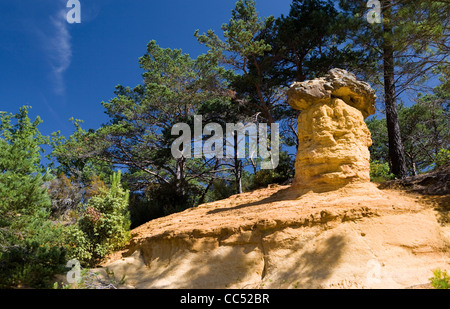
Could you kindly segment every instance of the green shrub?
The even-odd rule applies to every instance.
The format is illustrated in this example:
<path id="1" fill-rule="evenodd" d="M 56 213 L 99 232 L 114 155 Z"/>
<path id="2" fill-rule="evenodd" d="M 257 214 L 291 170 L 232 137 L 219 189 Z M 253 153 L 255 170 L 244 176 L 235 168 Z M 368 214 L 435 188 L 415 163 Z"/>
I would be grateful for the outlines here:
<path id="1" fill-rule="evenodd" d="M 278 166 L 274 169 L 260 170 L 256 172 L 253 178 L 253 182 L 250 189 L 256 189 L 266 187 L 271 184 L 281 184 L 288 181 L 294 177 L 294 169 L 295 161 L 287 152 L 283 151 L 280 153 Z"/>
<path id="2" fill-rule="evenodd" d="M 383 163 L 377 160 L 375 160 L 370 162 L 370 177 L 371 181 L 376 182 L 383 182 L 385 181 L 394 179 L 394 175 L 390 173 L 389 163 Z"/>
<path id="3" fill-rule="evenodd" d="M 435 163 L 437 167 L 440 167 L 450 163 L 450 150 L 448 149 L 440 149 L 440 150 L 436 156 L 435 157 L 434 163 Z"/>
<path id="4" fill-rule="evenodd" d="M 194 197 L 199 195 L 194 185 L 185 184 L 183 192 L 179 188 L 176 183 L 171 183 L 169 184 L 153 184 L 149 185 L 146 189 L 146 196 L 152 208 L 157 209 L 165 216 L 183 211 L 194 205 Z"/>
<path id="5" fill-rule="evenodd" d="M 449 289 L 450 287 L 450 277 L 445 270 L 443 271 L 440 270 L 442 269 L 437 269 L 433 271 L 434 276 L 428 280 L 432 281 L 431 282 L 431 284 L 434 288 L 439 289 Z"/>
<path id="6" fill-rule="evenodd" d="M 39 242 L 23 242 L 23 243 L 3 248 L 0 252 L 0 288 L 10 288 L 20 286 L 38 288 L 48 288 L 52 278 L 56 273 L 60 273 L 64 271 L 65 255 L 65 250 L 61 247 L 37 243 Z"/>
<path id="7" fill-rule="evenodd" d="M 129 240 L 130 218 L 128 208 L 129 192 L 124 190 L 120 183 L 120 171 L 111 177 L 111 186 L 109 190 L 102 189 L 100 193 L 90 199 L 76 225 L 67 228 L 67 238 L 69 254 L 70 258 L 76 259 L 86 266 L 93 266 L 111 252 L 120 248 Z"/>
<path id="8" fill-rule="evenodd" d="M 231 182 L 230 182 L 225 179 L 217 178 L 218 179 L 214 179 L 212 187 L 208 195 L 208 196 L 212 202 L 213 201 L 225 199 L 231 196 L 236 193 L 236 188 L 235 181 Z"/>
<path id="9" fill-rule="evenodd" d="M 131 193 L 130 196 L 129 208 L 131 224 L 131 229 L 135 228 L 145 223 L 157 218 L 164 216 L 164 209 L 155 207 L 150 202 L 147 196 L 143 193 Z"/>
<path id="10" fill-rule="evenodd" d="M 12 223 L 0 233 L 1 238 L 0 253 L 0 288 L 13 288 L 18 286 L 22 286 L 34 288 L 49 288 L 50 279 L 56 274 L 64 271 L 66 251 L 64 247 L 62 228 L 53 224 L 44 217 L 29 217 L 21 216 L 17 221 Z"/>

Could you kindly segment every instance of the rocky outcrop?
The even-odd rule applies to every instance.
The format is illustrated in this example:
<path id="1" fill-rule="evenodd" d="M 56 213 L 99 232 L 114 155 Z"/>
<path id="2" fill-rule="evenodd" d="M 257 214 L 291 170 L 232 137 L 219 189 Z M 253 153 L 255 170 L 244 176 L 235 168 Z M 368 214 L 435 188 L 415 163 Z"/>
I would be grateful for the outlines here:
<path id="1" fill-rule="evenodd" d="M 125 251 L 116 253 L 105 265 L 118 281 L 125 277 L 127 286 L 137 288 L 180 289 L 251 288 L 402 288 L 428 283 L 434 269 L 450 269 L 448 246 L 450 245 L 450 225 L 439 223 L 438 212 L 430 202 L 398 191 L 382 191 L 378 194 L 368 194 L 364 191 L 350 195 L 343 189 L 319 194 L 311 192 L 299 196 L 287 186 L 259 190 L 234 196 L 224 200 L 202 205 L 194 209 L 151 221 L 132 231 L 133 238 Z M 94 272 L 105 273 L 103 268 Z"/>
<path id="2" fill-rule="evenodd" d="M 370 134 L 364 122 L 365 118 L 374 113 L 374 92 L 366 83 L 358 81 L 355 76 L 343 70 L 335 69 L 323 78 L 293 85 L 288 93 L 290 106 L 302 111 L 299 120 L 299 142 L 295 180 L 292 186 L 274 186 L 233 196 L 227 199 L 206 204 L 169 216 L 150 221 L 132 231 L 132 239 L 124 251 L 115 253 L 104 265 L 117 279 L 126 278 L 126 285 L 135 288 L 168 288 L 172 289 L 219 288 L 403 288 L 428 283 L 434 268 L 449 269 L 450 226 L 447 207 L 435 207 L 448 202 L 448 195 L 435 200 L 395 190 L 380 190 L 369 181 L 369 158 Z"/>
<path id="3" fill-rule="evenodd" d="M 307 190 L 311 189 L 317 192 L 334 190 L 349 184 L 370 183 L 369 166 L 370 154 L 368 148 L 372 144 L 371 135 L 363 119 L 375 113 L 375 92 L 367 83 L 357 80 L 353 74 L 341 69 L 332 69 L 324 77 L 308 81 L 293 84 L 288 92 L 288 101 L 291 107 L 301 111 L 298 121 L 298 132 L 299 144 L 295 168 L 296 172 L 294 182 L 295 187 Z"/>

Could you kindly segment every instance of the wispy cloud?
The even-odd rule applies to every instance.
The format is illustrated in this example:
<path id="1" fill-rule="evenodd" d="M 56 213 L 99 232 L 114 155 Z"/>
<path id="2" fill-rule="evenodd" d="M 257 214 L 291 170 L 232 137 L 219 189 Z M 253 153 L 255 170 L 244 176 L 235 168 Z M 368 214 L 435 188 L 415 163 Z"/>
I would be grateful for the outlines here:
<path id="1" fill-rule="evenodd" d="M 49 60 L 55 85 L 54 90 L 57 94 L 64 94 L 65 90 L 64 73 L 70 66 L 72 58 L 71 36 L 68 27 L 69 25 L 66 20 L 66 10 L 60 10 L 54 15 L 50 17 L 50 32 L 43 36 L 43 44 Z"/>
<path id="2" fill-rule="evenodd" d="M 40 16 L 35 16 L 25 24 L 26 29 L 32 31 L 36 38 L 40 49 L 43 53 L 44 58 L 49 66 L 50 81 L 54 92 L 59 95 L 64 95 L 65 91 L 64 73 L 70 66 L 72 59 L 72 48 L 71 37 L 69 29 L 70 25 L 66 20 L 67 10 L 66 6 L 67 0 L 62 0 L 56 1 L 52 0 L 52 2 L 48 1 L 44 1 L 41 10 L 43 12 L 49 12 Z"/>

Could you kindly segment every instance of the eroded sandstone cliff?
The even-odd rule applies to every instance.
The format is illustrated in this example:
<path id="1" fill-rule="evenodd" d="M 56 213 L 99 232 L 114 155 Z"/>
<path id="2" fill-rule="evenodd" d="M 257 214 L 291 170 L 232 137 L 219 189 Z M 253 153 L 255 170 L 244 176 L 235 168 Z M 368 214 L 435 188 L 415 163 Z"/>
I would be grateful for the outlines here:
<path id="1" fill-rule="evenodd" d="M 124 251 L 115 253 L 103 264 L 120 279 L 125 275 L 127 286 L 137 288 L 402 288 L 428 283 L 434 268 L 450 269 L 450 253 L 449 196 L 423 196 L 415 192 L 409 193 L 399 190 L 380 190 L 369 180 L 369 158 L 370 134 L 363 120 L 375 112 L 373 90 L 366 83 L 359 81 L 350 73 L 336 69 L 323 78 L 293 85 L 288 93 L 291 106 L 302 111 L 299 120 L 299 142 L 295 181 L 293 186 L 275 186 L 238 195 L 146 223 L 132 231 L 132 239 Z"/>
<path id="2" fill-rule="evenodd" d="M 375 194 L 362 190 L 357 195 L 353 189 L 350 196 L 346 188 L 326 193 L 308 193 L 300 196 L 288 186 L 268 188 L 242 194 L 149 222 L 132 231 L 133 239 L 125 250 L 114 255 L 103 265 L 119 279 L 125 275 L 127 287 L 137 288 L 202 288 L 206 289 L 215 288 L 405 288 L 428 283 L 434 269 L 450 269 L 450 225 L 441 220 L 444 213 L 435 207 L 439 201 L 434 198 L 392 190 L 380 191 Z"/>

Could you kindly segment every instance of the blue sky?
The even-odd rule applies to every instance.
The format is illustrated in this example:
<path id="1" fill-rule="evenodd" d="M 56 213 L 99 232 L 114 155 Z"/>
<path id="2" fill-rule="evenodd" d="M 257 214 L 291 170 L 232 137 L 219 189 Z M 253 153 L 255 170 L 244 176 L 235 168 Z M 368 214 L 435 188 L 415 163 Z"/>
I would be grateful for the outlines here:
<path id="1" fill-rule="evenodd" d="M 66 14 L 71 9 L 66 7 L 68 0 L 1 0 L 0 7 L 0 110 L 15 113 L 23 105 L 32 106 L 31 117 L 39 116 L 45 121 L 39 128 L 44 135 L 59 130 L 67 137 L 71 134 L 74 126 L 67 120 L 72 117 L 86 121 L 83 127 L 96 129 L 107 120 L 100 102 L 107 101 L 114 96 L 114 87 L 119 84 L 133 87 L 140 83 L 142 71 L 139 67 L 138 58 L 145 54 L 147 42 L 155 39 L 160 46 L 181 49 L 194 58 L 207 50 L 196 41 L 193 35 L 196 29 L 205 32 L 209 29 L 220 30 L 220 26 L 229 20 L 236 0 L 178 0 L 166 1 L 144 0 L 81 0 L 81 24 L 69 24 L 66 19 Z M 257 0 L 257 8 L 261 17 L 276 16 L 288 13 L 291 0 Z"/>

